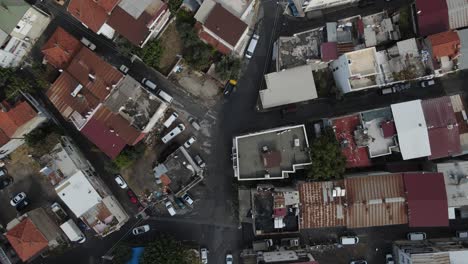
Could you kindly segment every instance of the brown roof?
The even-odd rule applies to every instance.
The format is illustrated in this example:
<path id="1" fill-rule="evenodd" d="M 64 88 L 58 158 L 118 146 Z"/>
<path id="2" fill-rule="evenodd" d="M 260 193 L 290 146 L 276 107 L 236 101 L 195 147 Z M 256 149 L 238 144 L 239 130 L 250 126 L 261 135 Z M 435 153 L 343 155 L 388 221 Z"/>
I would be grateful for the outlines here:
<path id="1" fill-rule="evenodd" d="M 119 6 L 114 9 L 107 23 L 121 35 L 127 39 L 133 44 L 137 46 L 141 45 L 150 33 L 148 26 L 150 24 L 159 16 L 165 11 L 168 10 L 167 4 L 163 2 L 160 7 L 155 9 L 151 9 L 148 11 L 156 11 L 153 13 L 151 13 L 146 10 L 136 19 Z M 155 2 L 157 3 L 161 1 Z"/>
<path id="2" fill-rule="evenodd" d="M 25 262 L 30 259 L 38 255 L 48 247 L 48 241 L 45 237 L 28 217 L 6 233 L 6 237 L 11 245 L 14 249 L 23 262 Z"/>
<path id="3" fill-rule="evenodd" d="M 15 133 L 17 129 L 32 119 L 37 116 L 37 112 L 26 102 L 21 102 L 16 105 L 7 111 L 6 112 L 0 111 L 0 146 L 6 144 Z M 6 102 L 2 102 L 3 105 L 7 104 L 7 108 L 9 106 Z"/>
<path id="4" fill-rule="evenodd" d="M 79 96 L 73 97 L 71 94 L 74 90 L 79 84 L 77 80 L 72 77 L 67 71 L 61 73 L 59 77 L 52 85 L 46 93 L 49 99 L 54 105 L 58 110 L 65 118 L 69 118 L 71 114 L 75 111 L 79 113 L 83 116 L 85 116 L 87 112 L 91 111 L 96 108 L 99 103 L 99 99 L 95 96 L 86 88 L 82 88 Z"/>
<path id="5" fill-rule="evenodd" d="M 95 2 L 101 7 L 108 13 L 110 13 L 117 5 L 120 1 L 121 0 L 92 0 Z"/>
<path id="6" fill-rule="evenodd" d="M 105 99 L 114 85 L 123 78 L 123 75 L 115 68 L 103 60 L 90 50 L 86 48 L 82 48 L 78 54 L 73 59 L 66 71 L 85 87 L 101 101 Z M 90 76 L 94 76 L 94 80 L 90 77 Z"/>
<path id="7" fill-rule="evenodd" d="M 75 55 L 83 46 L 79 41 L 70 34 L 60 27 L 58 27 L 54 33 L 42 48 L 42 52 L 44 55 L 46 60 L 53 66 L 57 68 L 61 69 L 65 68 Z"/>
<path id="8" fill-rule="evenodd" d="M 456 56 L 459 52 L 460 46 L 460 41 L 459 37 L 457 33 L 453 31 L 444 32 L 428 36 L 429 41 L 431 42 L 433 55 L 436 59 L 444 56 L 448 56 L 452 58 Z"/>
<path id="9" fill-rule="evenodd" d="M 111 112 L 107 107 L 101 106 L 98 110 L 93 116 L 93 118 L 102 123 L 106 126 L 111 130 L 115 131 L 115 134 L 119 137 L 123 139 L 126 144 L 130 145 L 134 145 L 142 134 L 125 119 L 121 115 Z"/>
<path id="10" fill-rule="evenodd" d="M 213 7 L 204 24 L 205 27 L 231 45 L 235 46 L 243 34 L 247 27 L 247 24 L 242 21 L 238 18 L 225 9 L 218 3 Z"/>
<path id="11" fill-rule="evenodd" d="M 85 0 L 71 0 L 68 6 L 67 11 L 93 31 L 97 33 L 103 24 L 104 24 L 108 17 L 108 11 L 105 10 L 109 8 L 111 2 L 113 1 L 117 2 L 119 0 L 107 0 L 103 1 Z M 103 8 L 104 5 L 107 8 Z M 99 2 L 100 4 L 96 3 Z"/>
<path id="12" fill-rule="evenodd" d="M 299 229 L 345 226 L 346 220 L 346 215 L 343 197 L 333 197 L 332 192 L 335 187 L 344 187 L 344 182 L 342 181 L 317 182 L 303 183 L 299 185 L 300 206 L 300 212 Z"/>
<path id="13" fill-rule="evenodd" d="M 389 225 L 404 224 L 408 223 L 408 218 L 406 209 L 404 184 L 402 174 L 389 174 L 387 175 L 381 175 L 345 178 L 346 194 L 348 204 L 347 217 L 347 227 L 352 228 L 367 227 Z"/>

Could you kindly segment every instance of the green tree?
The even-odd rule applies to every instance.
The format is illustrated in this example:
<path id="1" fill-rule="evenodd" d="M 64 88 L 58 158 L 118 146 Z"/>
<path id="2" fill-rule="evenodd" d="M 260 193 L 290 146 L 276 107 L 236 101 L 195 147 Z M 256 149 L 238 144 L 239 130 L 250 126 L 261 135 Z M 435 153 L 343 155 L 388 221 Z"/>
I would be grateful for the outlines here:
<path id="1" fill-rule="evenodd" d="M 53 124 L 48 124 L 41 127 L 35 129 L 29 133 L 24 136 L 25 143 L 30 149 L 30 154 L 36 157 L 40 157 L 44 155 L 49 153 L 60 141 L 60 139 L 63 134 L 63 132 L 60 128 Z"/>
<path id="2" fill-rule="evenodd" d="M 182 9 L 178 11 L 176 15 L 176 23 L 179 24 L 187 24 L 191 26 L 193 26 L 194 25 L 196 21 L 192 13 Z"/>
<path id="3" fill-rule="evenodd" d="M 123 169 L 130 167 L 134 162 L 137 159 L 144 153 L 145 149 L 145 145 L 141 143 L 135 146 L 130 146 L 126 148 L 115 158 L 114 163 L 120 170 Z"/>
<path id="4" fill-rule="evenodd" d="M 112 252 L 114 252 L 113 259 L 113 263 L 116 264 L 126 264 L 131 258 L 132 254 L 132 250 L 130 246 L 126 245 L 120 245 Z"/>
<path id="5" fill-rule="evenodd" d="M 169 237 L 161 237 L 146 246 L 144 252 L 140 261 L 141 264 L 152 264 L 156 263 L 161 264 L 200 264 L 200 261 L 197 256 L 180 242 L 173 239 Z"/>
<path id="6" fill-rule="evenodd" d="M 180 7 L 183 1 L 184 0 L 169 0 L 168 3 L 169 9 L 173 15 L 174 14 L 175 14 Z"/>
<path id="7" fill-rule="evenodd" d="M 144 48 L 139 50 L 138 54 L 145 63 L 146 64 L 154 68 L 157 68 L 159 64 L 159 61 L 164 51 L 164 47 L 161 44 L 159 40 L 152 40 L 146 44 Z"/>
<path id="8" fill-rule="evenodd" d="M 341 148 L 331 128 L 326 128 L 321 136 L 313 140 L 310 148 L 310 152 L 312 163 L 308 171 L 307 175 L 308 179 L 321 180 L 337 179 L 342 178 L 345 171 L 346 163 L 346 159 L 342 153 Z"/>
<path id="9" fill-rule="evenodd" d="M 221 60 L 220 61 L 216 63 L 215 68 L 216 72 L 221 78 L 225 80 L 229 79 L 233 79 L 237 80 L 240 71 L 241 65 L 241 60 L 232 56 L 223 56 Z"/>

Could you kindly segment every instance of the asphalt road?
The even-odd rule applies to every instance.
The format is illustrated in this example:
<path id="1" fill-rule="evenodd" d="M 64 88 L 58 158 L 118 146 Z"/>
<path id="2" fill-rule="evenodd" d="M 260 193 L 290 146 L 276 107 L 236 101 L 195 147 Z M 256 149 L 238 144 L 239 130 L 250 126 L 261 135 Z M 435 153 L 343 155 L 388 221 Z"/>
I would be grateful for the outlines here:
<path id="1" fill-rule="evenodd" d="M 233 184 L 234 180 L 230 156 L 233 136 L 243 133 L 293 123 L 301 123 L 325 117 L 344 114 L 387 105 L 398 102 L 419 98 L 426 98 L 455 93 L 461 88 L 464 80 L 468 79 L 466 72 L 442 80 L 436 85 L 427 89 L 420 89 L 414 83 L 414 88 L 402 93 L 382 96 L 375 90 L 365 91 L 346 96 L 341 100 L 325 98 L 299 105 L 298 112 L 283 119 L 279 110 L 267 112 L 256 112 L 258 93 L 266 69 L 270 68 L 271 51 L 273 40 L 280 35 L 287 35 L 331 21 L 360 13 L 371 13 L 387 7 L 397 8 L 403 1 L 394 0 L 388 4 L 382 0 L 374 6 L 364 9 L 353 7 L 341 9 L 314 20 L 286 19 L 279 14 L 283 11 L 276 5 L 276 1 L 264 0 L 260 14 L 262 20 L 256 32 L 261 36 L 254 56 L 250 61 L 234 93 L 226 100 L 222 100 L 212 109 L 207 109 L 192 98 L 180 88 L 171 83 L 158 73 L 138 61 L 130 65 L 129 59 L 118 54 L 113 43 L 103 37 L 97 36 L 85 28 L 56 5 L 45 1 L 46 8 L 54 14 L 53 26 L 60 25 L 77 37 L 84 36 L 97 45 L 96 52 L 118 67 L 122 64 L 129 66 L 131 76 L 138 80 L 147 77 L 174 96 L 177 106 L 199 118 L 207 114 L 214 115 L 217 121 L 212 133 L 214 135 L 209 157 L 205 157 L 208 166 L 209 174 L 200 188 L 204 188 L 205 196 L 201 198 L 195 214 L 184 217 L 154 217 L 147 221 L 154 230 L 141 239 L 151 239 L 161 233 L 168 233 L 178 239 L 186 241 L 195 241 L 201 246 L 210 248 L 210 263 L 222 263 L 227 249 L 235 254 L 247 246 L 251 236 L 251 228 L 238 229 L 238 224 L 235 217 L 234 202 L 237 198 Z M 91 238 L 83 245 L 66 252 L 60 256 L 37 260 L 35 263 L 68 264 L 101 263 L 100 257 L 121 240 L 132 240 L 133 238 L 126 235 L 136 221 L 132 219 L 128 224 L 105 239 Z M 112 177 L 104 172 L 103 164 L 86 140 L 76 132 L 71 132 L 81 148 L 85 148 L 85 154 L 94 164 L 97 170 L 116 193 L 119 200 L 128 206 L 125 202 L 126 197 L 112 186 Z M 375 229 L 375 235 L 371 236 L 377 242 L 388 246 L 390 241 L 379 238 L 380 229 Z M 443 229 L 440 234 L 449 234 L 449 230 Z M 372 232 L 364 230 L 363 233 Z"/>

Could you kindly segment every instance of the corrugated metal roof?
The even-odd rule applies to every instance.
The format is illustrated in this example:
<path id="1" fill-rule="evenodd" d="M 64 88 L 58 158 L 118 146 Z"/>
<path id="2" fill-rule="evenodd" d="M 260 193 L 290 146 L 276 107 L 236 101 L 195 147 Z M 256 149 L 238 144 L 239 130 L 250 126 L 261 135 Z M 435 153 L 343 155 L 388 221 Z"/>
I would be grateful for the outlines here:
<path id="1" fill-rule="evenodd" d="M 347 217 L 347 226 L 351 228 L 367 227 L 388 225 L 407 224 L 408 220 L 405 203 L 405 194 L 402 174 L 390 174 L 388 175 L 382 175 L 359 177 L 353 177 L 345 179 L 345 185 L 346 189 L 348 206 Z"/>
<path id="2" fill-rule="evenodd" d="M 299 223 L 299 229 L 303 229 L 327 227 L 345 226 L 346 221 L 345 216 L 344 197 L 332 197 L 333 188 L 337 186 L 344 188 L 344 181 L 339 181 L 317 182 L 303 183 L 299 185 L 300 205 L 301 213 Z"/>
<path id="3" fill-rule="evenodd" d="M 446 0 L 416 0 L 416 6 L 418 11 L 420 11 L 417 17 L 419 32 L 420 35 L 425 36 L 445 31 L 449 29 L 448 14 L 448 10 Z"/>
<path id="4" fill-rule="evenodd" d="M 448 252 L 438 252 L 432 253 L 434 252 L 427 252 L 429 253 L 413 254 L 411 256 L 412 264 L 450 264 L 450 257 Z"/>
<path id="5" fill-rule="evenodd" d="M 458 59 L 459 64 L 459 68 L 462 70 L 464 69 L 468 69 L 468 29 L 458 30 L 457 32 L 459 36 L 461 44 L 460 53 L 460 55 Z"/>
<path id="6" fill-rule="evenodd" d="M 468 26 L 468 1 L 466 0 L 445 0 L 447 1 L 448 13 L 449 24 L 451 29 L 461 28 L 464 27 Z"/>

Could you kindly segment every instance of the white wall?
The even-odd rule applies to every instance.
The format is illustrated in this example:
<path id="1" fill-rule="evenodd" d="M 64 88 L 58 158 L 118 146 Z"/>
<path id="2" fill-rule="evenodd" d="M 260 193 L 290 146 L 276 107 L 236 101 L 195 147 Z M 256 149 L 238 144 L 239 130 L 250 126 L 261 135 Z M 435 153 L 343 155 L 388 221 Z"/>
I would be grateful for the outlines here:
<path id="1" fill-rule="evenodd" d="M 330 69 L 333 73 L 333 75 L 334 79 L 337 86 L 343 93 L 346 93 L 351 92 L 351 86 L 349 82 L 350 73 L 348 65 L 348 61 L 345 55 L 341 55 L 338 59 L 330 63 Z"/>

